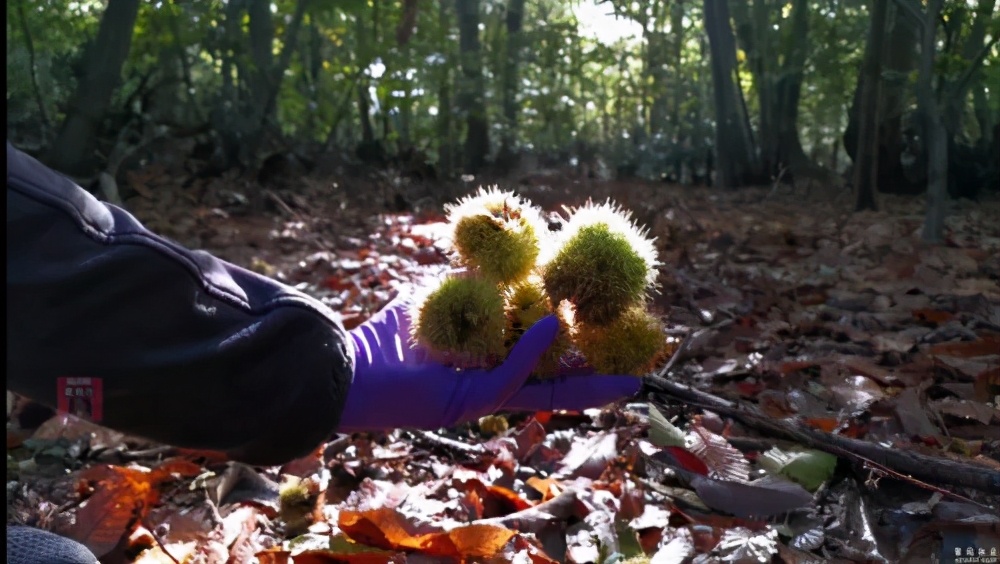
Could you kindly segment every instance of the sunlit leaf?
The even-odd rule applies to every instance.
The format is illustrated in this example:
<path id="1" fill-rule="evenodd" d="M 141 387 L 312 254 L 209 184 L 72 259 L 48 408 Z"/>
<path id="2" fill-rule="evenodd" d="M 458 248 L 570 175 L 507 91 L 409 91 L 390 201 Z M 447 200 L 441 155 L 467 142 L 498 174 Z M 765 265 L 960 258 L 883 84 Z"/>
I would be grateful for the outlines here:
<path id="1" fill-rule="evenodd" d="M 670 423 L 654 404 L 649 404 L 649 418 L 650 424 L 649 439 L 653 444 L 661 447 L 674 446 L 684 447 L 685 443 L 685 436 L 682 430 Z"/>
<path id="2" fill-rule="evenodd" d="M 814 491 L 832 476 L 837 464 L 837 457 L 821 451 L 811 450 L 792 451 L 786 452 L 774 447 L 757 459 L 760 466 L 770 472 L 782 475 L 796 482 L 809 491 Z"/>

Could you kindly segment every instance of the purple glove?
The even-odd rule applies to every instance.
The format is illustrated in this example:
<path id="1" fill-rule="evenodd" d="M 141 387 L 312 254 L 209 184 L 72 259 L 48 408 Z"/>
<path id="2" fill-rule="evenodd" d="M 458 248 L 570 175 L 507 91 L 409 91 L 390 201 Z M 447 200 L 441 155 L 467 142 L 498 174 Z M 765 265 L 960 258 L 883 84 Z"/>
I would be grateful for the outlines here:
<path id="1" fill-rule="evenodd" d="M 369 320 L 349 332 L 355 347 L 355 373 L 339 428 L 340 432 L 406 427 L 431 429 L 451 426 L 476 419 L 499 410 L 543 411 L 562 409 L 580 409 L 602 405 L 635 394 L 640 386 L 640 379 L 630 376 L 588 375 L 524 384 L 558 333 L 558 319 L 554 316 L 545 317 L 527 330 L 503 364 L 491 370 L 458 370 L 426 359 L 426 349 L 410 346 L 409 296 L 397 298 Z"/>

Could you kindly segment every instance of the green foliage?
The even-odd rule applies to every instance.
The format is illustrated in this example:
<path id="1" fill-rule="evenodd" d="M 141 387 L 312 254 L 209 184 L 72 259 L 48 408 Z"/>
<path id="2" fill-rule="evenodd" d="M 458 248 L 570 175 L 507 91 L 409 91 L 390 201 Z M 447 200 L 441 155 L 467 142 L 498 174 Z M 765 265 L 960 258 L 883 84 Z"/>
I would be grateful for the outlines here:
<path id="1" fill-rule="evenodd" d="M 513 150 L 587 159 L 597 151 L 613 166 L 630 167 L 655 178 L 680 149 L 701 151 L 713 134 L 712 95 L 701 3 L 660 0 L 614 0 L 610 2 L 539 0 L 525 3 L 516 124 L 502 119 L 503 79 L 507 56 L 507 0 L 482 0 L 481 59 L 488 121 L 496 133 L 513 126 Z M 418 3 L 415 13 L 408 12 L 404 1 L 351 0 L 343 2 L 311 2 L 277 94 L 270 128 L 294 142 L 353 148 L 361 139 L 362 121 L 357 97 L 365 96 L 371 129 L 390 153 L 414 147 L 437 159 L 462 139 L 464 123 L 454 111 L 459 50 L 453 0 Z M 248 15 L 236 9 L 236 26 L 225 25 L 234 5 L 222 0 L 190 1 L 141 2 L 128 59 L 105 126 L 109 137 L 140 114 L 157 123 L 186 127 L 206 124 L 213 115 L 243 116 L 261 98 L 248 39 Z M 18 0 L 7 3 L 8 137 L 44 146 L 67 113 L 86 48 L 97 35 L 104 3 L 94 1 Z M 864 0 L 828 0 L 809 2 L 809 32 L 798 126 L 805 150 L 823 163 L 833 155 L 844 128 L 863 50 L 868 14 Z M 970 53 L 964 48 L 975 24 L 985 26 L 987 43 L 1000 36 L 1000 16 L 985 3 L 948 1 L 944 10 L 936 72 L 946 83 L 960 79 L 970 67 Z M 774 0 L 753 0 L 766 3 L 778 63 L 801 40 L 789 34 L 790 4 Z M 274 59 L 281 53 L 298 0 L 271 2 Z M 1000 110 L 1000 89 L 980 87 L 963 103 L 995 121 Z M 981 85 L 1000 84 L 1000 51 L 994 42 L 974 80 Z M 738 67 L 751 117 L 760 114 L 746 60 Z M 600 37 L 614 27 L 629 29 L 633 35 Z M 966 111 L 970 136 L 978 136 L 979 123 Z M 495 143 L 505 136 L 490 134 Z"/>

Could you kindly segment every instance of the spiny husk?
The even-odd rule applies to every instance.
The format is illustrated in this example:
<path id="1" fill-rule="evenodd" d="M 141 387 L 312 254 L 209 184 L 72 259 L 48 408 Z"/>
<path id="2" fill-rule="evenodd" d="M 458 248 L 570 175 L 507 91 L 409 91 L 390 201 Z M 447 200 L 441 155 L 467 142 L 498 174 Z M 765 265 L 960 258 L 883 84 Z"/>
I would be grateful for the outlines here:
<path id="1" fill-rule="evenodd" d="M 612 322 L 628 308 L 644 302 L 647 292 L 654 287 L 659 263 L 653 240 L 634 224 L 629 213 L 609 201 L 602 204 L 589 203 L 573 210 L 559 236 L 559 241 L 543 266 L 543 276 L 546 291 L 554 302 L 568 300 L 575 305 L 576 319 L 587 323 L 606 324 Z"/>
<path id="2" fill-rule="evenodd" d="M 560 326 L 555 340 L 545 353 L 534 371 L 535 375 L 544 378 L 558 375 L 561 366 L 560 359 L 570 348 L 572 344 L 570 337 L 571 324 L 567 317 L 556 310 L 545 292 L 541 278 L 531 277 L 526 280 L 508 287 L 505 292 L 508 349 L 512 348 L 526 331 L 545 316 L 555 314 L 559 317 Z"/>
<path id="3" fill-rule="evenodd" d="M 413 313 L 413 338 L 416 343 L 430 350 L 439 361 L 453 358 L 460 365 L 489 365 L 499 360 L 505 352 L 504 341 L 506 321 L 503 299 L 495 283 L 477 276 L 461 276 L 447 278 L 424 298 L 418 300 Z"/>
<path id="4" fill-rule="evenodd" d="M 573 340 L 588 362 L 598 372 L 604 374 L 629 374 L 639 376 L 643 375 L 654 369 L 667 353 L 667 344 L 661 321 L 647 312 L 642 306 L 635 306 L 628 309 L 613 322 L 605 325 L 600 325 L 578 322 L 575 327 Z"/>
<path id="5" fill-rule="evenodd" d="M 524 278 L 534 269 L 541 250 L 543 236 L 547 233 L 539 211 L 526 200 L 510 192 L 493 187 L 488 189 L 481 188 L 477 194 L 461 200 L 457 204 L 447 207 L 448 219 L 453 226 L 452 243 L 457 252 L 458 264 L 478 270 L 484 277 L 507 285 Z"/>

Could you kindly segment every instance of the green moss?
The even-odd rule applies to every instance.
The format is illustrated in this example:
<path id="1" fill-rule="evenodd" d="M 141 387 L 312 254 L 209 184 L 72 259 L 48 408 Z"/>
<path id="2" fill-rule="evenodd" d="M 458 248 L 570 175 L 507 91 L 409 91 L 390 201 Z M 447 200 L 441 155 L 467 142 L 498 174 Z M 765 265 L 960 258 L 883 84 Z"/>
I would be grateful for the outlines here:
<path id="1" fill-rule="evenodd" d="M 312 523 L 314 506 L 316 500 L 315 493 L 310 486 L 315 486 L 311 481 L 288 476 L 279 489 L 279 516 L 284 523 L 286 536 L 296 536 L 304 533 Z"/>

